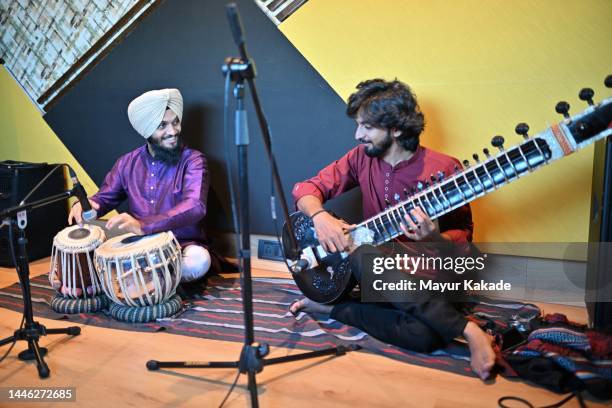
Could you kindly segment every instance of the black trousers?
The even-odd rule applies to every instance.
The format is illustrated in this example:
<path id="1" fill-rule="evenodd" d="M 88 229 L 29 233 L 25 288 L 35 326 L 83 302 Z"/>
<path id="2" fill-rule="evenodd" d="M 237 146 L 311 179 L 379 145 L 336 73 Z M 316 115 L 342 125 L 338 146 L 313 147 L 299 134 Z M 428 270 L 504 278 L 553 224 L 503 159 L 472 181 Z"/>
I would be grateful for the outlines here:
<path id="1" fill-rule="evenodd" d="M 467 323 L 467 319 L 458 309 L 458 305 L 440 297 L 428 295 L 422 295 L 412 302 L 388 302 L 364 303 L 354 300 L 347 300 L 333 306 L 331 313 L 331 318 L 360 329 L 372 336 L 384 342 L 418 352 L 429 352 L 445 346 L 462 333 Z M 350 257 L 351 270 L 357 281 L 361 282 L 363 269 L 362 258 L 363 251 L 383 253 L 372 247 L 360 247 Z"/>

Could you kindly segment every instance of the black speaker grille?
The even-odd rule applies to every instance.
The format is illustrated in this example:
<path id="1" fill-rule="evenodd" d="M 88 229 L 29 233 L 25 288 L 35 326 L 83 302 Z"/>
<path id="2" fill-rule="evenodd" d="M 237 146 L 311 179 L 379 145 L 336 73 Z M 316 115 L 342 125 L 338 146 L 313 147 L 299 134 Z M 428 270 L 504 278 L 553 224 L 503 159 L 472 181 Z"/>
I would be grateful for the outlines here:
<path id="1" fill-rule="evenodd" d="M 11 182 L 11 178 L 10 176 L 0 175 L 0 194 L 9 194 L 11 190 L 12 183 Z"/>

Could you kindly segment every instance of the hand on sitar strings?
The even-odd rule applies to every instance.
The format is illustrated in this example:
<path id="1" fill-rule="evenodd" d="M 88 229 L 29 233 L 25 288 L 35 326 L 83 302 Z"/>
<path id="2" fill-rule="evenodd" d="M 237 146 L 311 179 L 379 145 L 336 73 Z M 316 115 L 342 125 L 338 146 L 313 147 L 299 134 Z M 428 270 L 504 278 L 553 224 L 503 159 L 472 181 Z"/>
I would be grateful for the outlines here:
<path id="1" fill-rule="evenodd" d="M 345 221 L 334 217 L 326 211 L 322 211 L 314 216 L 312 219 L 317 236 L 318 241 L 327 252 L 340 252 L 349 250 L 351 244 L 351 240 L 349 234 L 356 226 L 355 224 L 349 224 Z"/>
<path id="2" fill-rule="evenodd" d="M 419 207 L 410 210 L 404 217 L 404 222 L 400 224 L 401 229 L 406 237 L 414 241 L 442 241 L 443 239 L 440 233 L 438 221 L 437 220 L 433 220 Z"/>

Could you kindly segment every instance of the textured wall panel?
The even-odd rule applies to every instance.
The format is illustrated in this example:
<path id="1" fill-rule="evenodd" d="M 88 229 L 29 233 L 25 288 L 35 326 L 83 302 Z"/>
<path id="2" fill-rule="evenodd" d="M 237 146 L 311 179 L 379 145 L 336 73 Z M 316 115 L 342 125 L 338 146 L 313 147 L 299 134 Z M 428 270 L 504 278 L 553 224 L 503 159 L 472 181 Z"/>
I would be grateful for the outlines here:
<path id="1" fill-rule="evenodd" d="M 87 53 L 96 42 L 108 31 L 115 26 L 126 13 L 137 4 L 139 0 L 18 0 L 0 2 L 0 55 L 5 61 L 6 66 L 33 100 L 37 100 L 42 95 L 83 56 Z"/>

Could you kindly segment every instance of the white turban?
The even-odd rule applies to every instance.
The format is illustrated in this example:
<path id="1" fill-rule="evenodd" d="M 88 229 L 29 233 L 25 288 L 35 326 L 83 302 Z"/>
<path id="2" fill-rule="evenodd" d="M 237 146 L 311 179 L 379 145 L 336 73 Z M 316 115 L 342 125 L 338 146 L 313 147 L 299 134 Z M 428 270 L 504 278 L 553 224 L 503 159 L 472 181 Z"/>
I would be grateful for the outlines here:
<path id="1" fill-rule="evenodd" d="M 135 130 L 145 138 L 150 138 L 162 121 L 167 107 L 171 109 L 181 121 L 183 110 L 183 99 L 179 89 L 162 89 L 160 90 L 153 90 L 145 93 L 136 98 L 129 104 L 127 112 L 129 120 Z"/>

